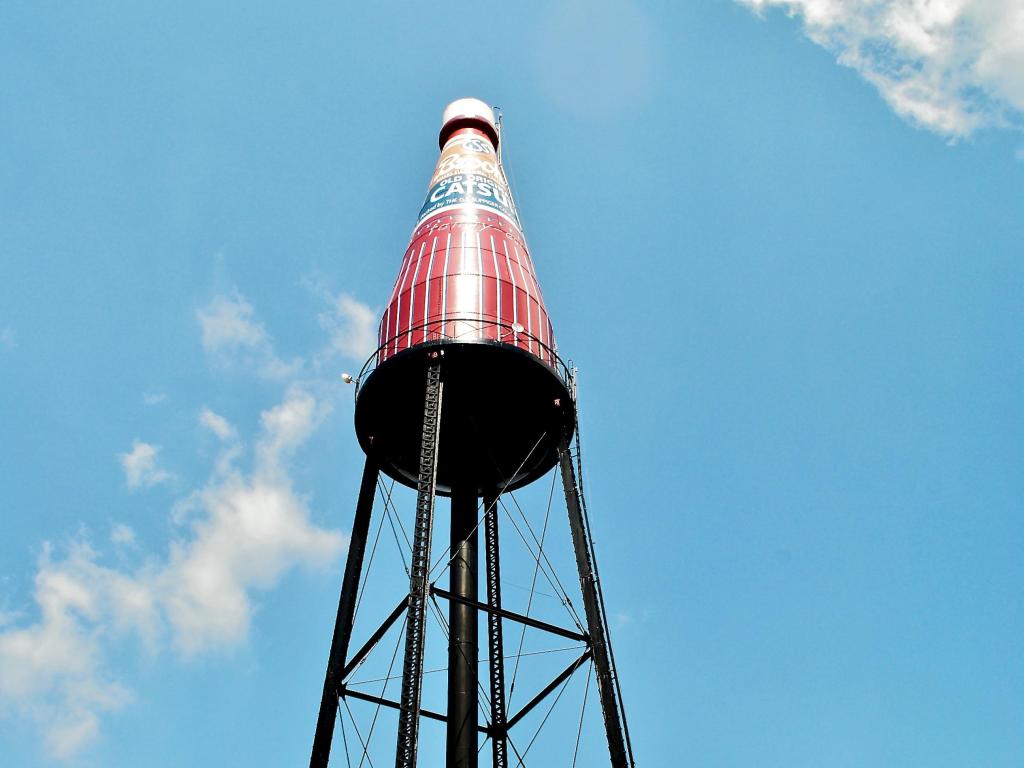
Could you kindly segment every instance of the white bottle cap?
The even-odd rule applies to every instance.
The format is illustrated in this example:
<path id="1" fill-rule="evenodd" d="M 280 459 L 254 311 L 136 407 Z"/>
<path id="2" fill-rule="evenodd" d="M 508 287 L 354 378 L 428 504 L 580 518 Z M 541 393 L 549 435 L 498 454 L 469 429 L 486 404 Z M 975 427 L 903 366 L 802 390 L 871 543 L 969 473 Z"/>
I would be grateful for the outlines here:
<path id="1" fill-rule="evenodd" d="M 493 109 L 483 101 L 475 98 L 462 98 L 452 102 L 444 109 L 440 134 L 442 145 L 451 132 L 448 128 L 452 124 L 483 123 L 482 128 L 492 139 L 497 145 L 497 122 Z"/>

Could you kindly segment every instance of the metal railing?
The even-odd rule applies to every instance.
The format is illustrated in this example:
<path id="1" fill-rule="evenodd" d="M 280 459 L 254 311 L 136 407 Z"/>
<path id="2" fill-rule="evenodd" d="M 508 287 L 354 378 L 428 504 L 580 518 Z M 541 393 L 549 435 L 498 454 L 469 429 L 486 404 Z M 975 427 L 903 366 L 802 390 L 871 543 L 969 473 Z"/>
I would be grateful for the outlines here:
<path id="1" fill-rule="evenodd" d="M 477 315 L 469 317 L 457 316 L 434 320 L 407 328 L 385 340 L 370 356 L 360 370 L 355 380 L 355 394 L 357 398 L 362 382 L 384 361 L 408 349 L 422 345 L 441 344 L 448 342 L 465 342 L 508 345 L 529 353 L 536 357 L 553 371 L 575 398 L 575 369 L 562 360 L 555 350 L 519 325 L 486 319 Z"/>

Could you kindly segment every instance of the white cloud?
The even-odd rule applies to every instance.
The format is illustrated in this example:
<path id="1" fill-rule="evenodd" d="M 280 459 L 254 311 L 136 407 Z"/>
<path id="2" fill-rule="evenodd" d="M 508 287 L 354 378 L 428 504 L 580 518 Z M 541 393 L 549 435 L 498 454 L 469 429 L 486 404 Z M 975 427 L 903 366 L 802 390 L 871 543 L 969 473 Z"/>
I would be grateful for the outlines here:
<path id="1" fill-rule="evenodd" d="M 818 44 L 833 52 L 840 63 L 857 71 L 876 88 L 893 109 L 906 120 L 952 139 L 965 137 L 985 126 L 1021 127 L 1024 122 L 1024 5 L 1018 0 L 736 0 L 760 12 L 769 7 L 778 7 L 803 21 L 805 33 Z"/>
<path id="2" fill-rule="evenodd" d="M 216 297 L 204 308 L 196 311 L 201 327 L 201 338 L 204 349 L 211 352 L 218 352 L 228 349 L 242 347 L 257 347 L 268 342 L 263 325 L 253 320 L 254 309 L 237 291 L 232 297 L 220 296 Z"/>
<path id="3" fill-rule="evenodd" d="M 261 432 L 253 447 L 252 467 L 246 472 L 235 465 L 244 447 L 234 443 L 225 446 L 206 485 L 193 493 L 171 514 L 181 526 L 165 557 L 152 559 L 136 570 L 121 570 L 102 565 L 98 554 L 83 541 L 73 544 L 65 558 L 58 560 L 47 545 L 37 571 L 35 598 L 39 618 L 27 626 L 0 626 L 0 716 L 18 716 L 37 723 L 53 755 L 69 757 L 97 735 L 103 715 L 123 707 L 131 698 L 129 691 L 106 671 L 116 646 L 136 638 L 153 651 L 169 644 L 185 657 L 245 642 L 253 616 L 253 591 L 271 589 L 290 568 L 324 565 L 340 556 L 346 542 L 341 533 L 320 528 L 312 522 L 307 499 L 292 488 L 287 462 L 322 422 L 330 409 L 301 388 L 291 387 L 280 404 L 261 413 Z M 156 448 L 137 441 L 128 475 L 142 485 L 154 477 Z M 129 526 L 115 525 L 109 538 L 117 545 L 133 544 L 136 535 Z M 235 431 L 220 416 L 204 410 L 206 426 L 234 437 Z"/>
<path id="4" fill-rule="evenodd" d="M 253 307 L 236 290 L 231 296 L 216 296 L 207 306 L 200 309 L 196 313 L 201 329 L 201 339 L 204 350 L 213 361 L 224 367 L 239 365 L 251 368 L 266 378 L 280 379 L 292 376 L 302 368 L 302 360 L 298 359 L 287 362 L 279 358 L 274 351 L 271 341 L 262 324 L 255 320 Z"/>
<path id="5" fill-rule="evenodd" d="M 223 417 L 215 413 L 208 408 L 204 408 L 200 413 L 199 420 L 200 424 L 206 428 L 223 441 L 228 441 L 233 440 L 236 436 L 236 432 L 233 426 Z"/>
<path id="6" fill-rule="evenodd" d="M 209 485 L 191 496 L 189 535 L 172 545 L 169 561 L 160 582 L 176 647 L 187 655 L 240 642 L 247 634 L 252 611 L 249 590 L 273 586 L 285 570 L 298 565 L 318 565 L 331 561 L 345 546 L 342 535 L 313 526 L 306 501 L 292 489 L 286 465 L 295 449 L 308 438 L 325 416 L 327 410 L 301 389 L 291 389 L 281 404 L 261 415 L 263 431 L 255 446 L 254 466 L 250 474 L 241 473 L 229 462 L 223 462 Z"/>
<path id="7" fill-rule="evenodd" d="M 110 537 L 110 541 L 116 545 L 131 545 L 135 543 L 135 533 L 132 528 L 124 524 L 117 524 L 112 527 Z"/>
<path id="8" fill-rule="evenodd" d="M 125 475 L 128 488 L 150 487 L 171 479 L 172 475 L 157 465 L 157 456 L 160 450 L 160 446 L 155 446 L 135 439 L 131 452 L 120 454 L 119 456 Z"/>
<path id="9" fill-rule="evenodd" d="M 1024 147 L 1018 147 L 1014 154 L 1015 158 L 1019 161 L 1024 162 Z"/>
<path id="10" fill-rule="evenodd" d="M 314 398 L 300 388 L 293 387 L 281 404 L 272 409 L 261 414 L 261 423 L 264 431 L 263 437 L 257 445 L 258 468 L 261 473 L 271 476 L 278 474 L 282 465 L 282 461 L 288 458 L 300 444 L 304 442 L 321 422 L 326 413 L 325 408 L 320 408 Z"/>
<path id="11" fill-rule="evenodd" d="M 0 329 L 0 346 L 4 347 L 11 350 L 17 346 L 16 333 L 9 325 Z"/>
<path id="12" fill-rule="evenodd" d="M 329 335 L 327 353 L 320 358 L 340 356 L 362 363 L 374 352 L 378 345 L 377 331 L 378 319 L 377 312 L 344 292 L 336 296 L 330 297 L 330 310 L 319 314 L 320 325 Z"/>
<path id="13" fill-rule="evenodd" d="M 167 394 L 162 392 L 154 392 L 150 393 L 144 393 L 143 398 L 143 402 L 145 405 L 152 406 L 164 403 L 167 399 Z"/>
<path id="14" fill-rule="evenodd" d="M 174 533 L 163 555 L 140 553 L 134 529 L 118 522 L 108 536 L 118 564 L 130 554 L 144 563 L 137 567 L 108 565 L 81 537 L 59 558 L 47 544 L 36 573 L 35 612 L 0 613 L 0 717 L 17 717 L 36 723 L 53 755 L 71 757 L 98 734 L 104 717 L 128 703 L 132 695 L 112 671 L 115 660 L 123 659 L 133 643 L 154 654 L 170 648 L 182 657 L 231 648 L 248 639 L 258 591 L 272 589 L 290 569 L 328 564 L 341 554 L 347 541 L 341 533 L 319 527 L 313 521 L 308 498 L 292 486 L 290 461 L 330 413 L 330 403 L 317 397 L 323 382 L 312 379 L 303 386 L 291 383 L 278 404 L 260 413 L 258 436 L 247 445 L 234 425 L 207 407 L 198 413 L 198 422 L 221 441 L 206 483 L 172 505 L 170 512 Z M 278 359 L 250 304 L 237 294 L 218 298 L 197 313 L 205 351 L 222 364 L 242 363 L 261 376 L 303 373 L 301 360 L 287 365 Z M 326 325 L 332 354 L 359 355 L 374 345 L 372 312 L 350 297 L 337 297 Z M 159 464 L 159 447 L 136 439 L 130 451 L 119 456 L 129 488 L 147 487 L 172 479 Z"/>
<path id="15" fill-rule="evenodd" d="M 140 603 L 136 591 L 125 585 L 126 578 L 97 565 L 93 551 L 83 544 L 75 545 L 65 561 L 53 562 L 49 545 L 44 548 L 35 581 L 35 599 L 41 617 L 29 627 L 0 631 L 0 713 L 17 715 L 38 723 L 50 751 L 58 757 L 69 757 L 97 734 L 101 715 L 120 708 L 131 698 L 129 692 L 105 673 L 102 646 L 111 633 L 134 622 L 140 628 L 147 619 L 145 598 Z"/>

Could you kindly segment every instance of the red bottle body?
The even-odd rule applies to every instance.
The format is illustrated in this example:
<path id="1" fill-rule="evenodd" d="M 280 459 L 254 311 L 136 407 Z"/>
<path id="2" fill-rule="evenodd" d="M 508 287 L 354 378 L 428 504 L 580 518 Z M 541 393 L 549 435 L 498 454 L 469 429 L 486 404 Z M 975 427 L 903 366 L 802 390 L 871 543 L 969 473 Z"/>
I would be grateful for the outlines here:
<path id="1" fill-rule="evenodd" d="M 457 129 L 448 135 L 381 323 L 379 363 L 398 352 L 424 342 L 448 340 L 465 342 L 484 341 L 506 343 L 528 351 L 554 367 L 556 360 L 552 328 L 514 204 L 499 163 L 494 140 L 485 130 L 470 125 Z"/>

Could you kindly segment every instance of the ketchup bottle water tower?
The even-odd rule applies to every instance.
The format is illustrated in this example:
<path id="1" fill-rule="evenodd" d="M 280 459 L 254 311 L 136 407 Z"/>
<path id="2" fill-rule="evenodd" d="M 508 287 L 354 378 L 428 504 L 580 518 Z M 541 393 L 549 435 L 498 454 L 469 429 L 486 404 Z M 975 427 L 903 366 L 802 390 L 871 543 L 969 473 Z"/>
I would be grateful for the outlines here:
<path id="1" fill-rule="evenodd" d="M 357 437 L 366 457 L 310 763 L 311 768 L 328 766 L 340 699 L 347 697 L 398 710 L 396 768 L 441 765 L 439 755 L 418 755 L 421 717 L 446 722 L 446 766 L 475 768 L 487 740 L 494 768 L 524 764 L 513 742 L 514 726 L 586 662 L 593 664 L 611 767 L 631 768 L 634 764 L 611 647 L 589 525 L 571 449 L 576 423 L 573 374 L 558 357 L 550 320 L 500 160 L 498 123 L 491 108 L 477 99 L 459 99 L 444 110 L 439 138 L 441 153 L 380 324 L 379 347 L 357 379 L 355 419 Z M 502 607 L 498 509 L 502 495 L 527 485 L 557 467 L 561 476 L 585 616 L 572 631 Z M 349 648 L 374 500 L 382 474 L 417 491 L 407 592 L 389 616 L 355 654 Z M 503 619 L 580 642 L 585 652 L 516 713 L 506 712 Z M 366 694 L 348 686 L 350 675 L 392 626 L 405 620 L 400 697 L 396 700 Z M 447 712 L 421 709 L 429 601 L 439 598 L 448 602 Z M 430 581 L 436 497 L 450 497 L 449 589 Z M 478 680 L 478 617 L 486 615 L 487 682 Z M 478 531 L 484 533 L 484 600 L 478 595 Z"/>

